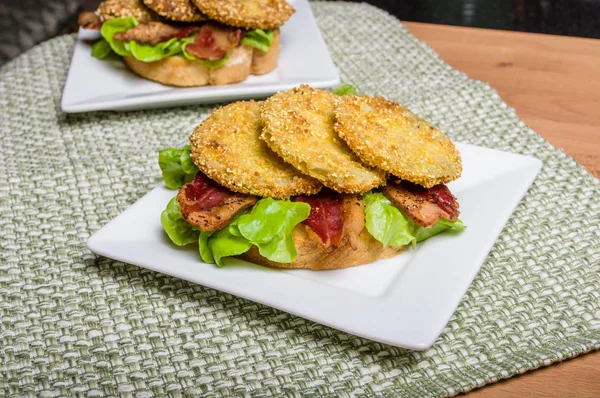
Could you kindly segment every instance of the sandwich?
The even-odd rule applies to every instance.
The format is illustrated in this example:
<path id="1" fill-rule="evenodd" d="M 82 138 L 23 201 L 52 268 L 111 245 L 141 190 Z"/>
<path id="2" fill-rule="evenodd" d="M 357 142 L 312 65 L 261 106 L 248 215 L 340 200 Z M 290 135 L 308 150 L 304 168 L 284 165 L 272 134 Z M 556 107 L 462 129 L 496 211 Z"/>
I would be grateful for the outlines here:
<path id="1" fill-rule="evenodd" d="M 283 268 L 334 269 L 369 263 L 396 255 L 424 240 L 446 230 L 462 231 L 465 227 L 459 219 L 459 204 L 445 184 L 459 177 L 462 171 L 461 158 L 453 143 L 439 130 L 401 105 L 383 98 L 355 94 L 347 87 L 331 92 L 304 86 L 278 93 L 263 101 L 242 101 L 216 108 L 190 135 L 190 144 L 180 149 L 168 148 L 159 152 L 159 163 L 166 186 L 179 191 L 161 214 L 161 224 L 173 243 L 180 246 L 198 243 L 202 261 L 222 266 L 226 257 L 238 257 L 258 264 Z"/>
<path id="2" fill-rule="evenodd" d="M 113 54 L 121 58 L 132 71 L 144 78 L 172 86 L 196 86 L 229 84 L 243 81 L 250 75 L 261 75 L 271 72 L 277 65 L 280 46 L 280 27 L 294 14 L 294 9 L 284 0 L 252 0 L 246 1 L 221 0 L 104 0 L 95 12 L 85 12 L 79 15 L 78 23 L 83 28 L 100 30 L 102 38 L 92 45 L 92 56 L 103 60 Z"/>

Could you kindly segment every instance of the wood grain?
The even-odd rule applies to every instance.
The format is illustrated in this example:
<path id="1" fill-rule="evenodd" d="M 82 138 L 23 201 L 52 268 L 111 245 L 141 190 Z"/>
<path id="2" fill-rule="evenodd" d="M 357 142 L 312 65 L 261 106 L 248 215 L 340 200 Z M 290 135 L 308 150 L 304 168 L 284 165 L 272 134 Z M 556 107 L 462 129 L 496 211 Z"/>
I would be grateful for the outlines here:
<path id="1" fill-rule="evenodd" d="M 531 128 L 554 145 L 563 149 L 596 176 L 600 178 L 600 40 L 575 38 L 515 32 L 414 23 L 404 23 L 412 33 L 435 49 L 443 60 L 472 78 L 488 82 Z M 466 395 L 475 398 L 510 397 L 562 397 L 595 398 L 600 397 L 600 351 L 598 351 L 472 391 Z"/>
<path id="2" fill-rule="evenodd" d="M 600 40 L 504 31 L 415 23 L 405 23 L 412 33 L 435 49 L 445 61 L 474 79 L 488 82 L 510 106 L 516 109 L 519 115 L 530 127 L 556 146 L 563 149 L 596 176 L 600 176 Z"/>

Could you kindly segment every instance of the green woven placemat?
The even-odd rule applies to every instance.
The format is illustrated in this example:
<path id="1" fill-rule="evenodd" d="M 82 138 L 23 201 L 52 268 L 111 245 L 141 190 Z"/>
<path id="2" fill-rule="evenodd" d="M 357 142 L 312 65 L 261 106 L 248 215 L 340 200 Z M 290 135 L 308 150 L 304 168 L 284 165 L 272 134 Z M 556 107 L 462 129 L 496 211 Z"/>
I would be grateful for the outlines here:
<path id="1" fill-rule="evenodd" d="M 343 81 L 354 84 L 369 94 L 380 94 L 402 102 L 438 125 L 457 141 L 536 156 L 545 163 L 542 172 L 509 221 L 461 304 L 433 348 L 423 352 L 409 351 L 358 338 L 270 308 L 151 271 L 96 256 L 85 248 L 87 238 L 160 182 L 156 151 L 163 147 L 184 144 L 191 131 L 209 111 L 208 107 L 192 106 L 168 110 L 70 115 L 61 114 L 59 103 L 75 39 L 69 35 L 43 43 L 3 67 L 0 73 L 0 360 L 0 384 L 5 395 L 32 396 L 227 396 L 247 394 L 253 396 L 426 396 L 451 395 L 600 347 L 600 182 L 526 126 L 486 83 L 472 81 L 442 62 L 431 49 L 411 36 L 393 17 L 369 5 L 314 2 L 313 9 Z"/>

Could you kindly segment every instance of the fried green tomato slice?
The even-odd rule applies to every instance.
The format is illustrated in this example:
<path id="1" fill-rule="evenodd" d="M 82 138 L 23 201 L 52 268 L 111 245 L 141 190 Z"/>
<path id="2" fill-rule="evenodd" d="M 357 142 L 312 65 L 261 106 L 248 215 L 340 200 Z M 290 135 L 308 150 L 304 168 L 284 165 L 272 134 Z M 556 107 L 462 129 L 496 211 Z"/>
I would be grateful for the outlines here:
<path id="1" fill-rule="evenodd" d="M 207 19 L 191 2 L 190 0 L 143 0 L 144 4 L 159 15 L 170 20 L 184 22 L 193 22 L 202 21 Z"/>
<path id="2" fill-rule="evenodd" d="M 160 20 L 159 16 L 143 4 L 142 0 L 105 0 L 98 6 L 98 12 L 104 19 L 121 18 L 126 18 L 132 16 L 136 19 L 138 23 L 143 23 Z"/>
<path id="3" fill-rule="evenodd" d="M 242 1 L 236 0 L 192 0 L 199 10 L 210 18 L 221 23 L 232 26 L 250 29 L 274 29 L 279 27 L 287 21 L 296 10 L 284 0 L 246 0 Z"/>
<path id="4" fill-rule="evenodd" d="M 292 90 L 278 93 L 265 101 L 262 110 L 263 132 L 260 137 L 278 154 L 285 160 L 303 173 L 315 178 L 327 187 L 339 192 L 348 193 L 363 193 L 385 183 L 385 172 L 363 165 L 359 159 L 337 135 L 334 130 L 334 95 L 327 91 L 303 85 Z"/>
<path id="5" fill-rule="evenodd" d="M 321 188 L 321 184 L 316 180 L 299 172 L 272 152 L 265 143 L 258 138 L 261 132 L 260 108 L 262 103 L 253 101 L 246 101 L 229 104 L 213 111 L 206 120 L 195 129 L 191 137 L 191 157 L 200 170 L 213 180 L 235 192 L 279 199 L 285 199 L 291 196 L 316 194 Z"/>
<path id="6" fill-rule="evenodd" d="M 335 130 L 364 163 L 383 170 L 395 176 L 428 188 L 457 179 L 462 174 L 462 165 L 460 155 L 452 141 L 436 128 L 398 103 L 379 97 L 345 95 L 337 98 L 335 110 Z"/>

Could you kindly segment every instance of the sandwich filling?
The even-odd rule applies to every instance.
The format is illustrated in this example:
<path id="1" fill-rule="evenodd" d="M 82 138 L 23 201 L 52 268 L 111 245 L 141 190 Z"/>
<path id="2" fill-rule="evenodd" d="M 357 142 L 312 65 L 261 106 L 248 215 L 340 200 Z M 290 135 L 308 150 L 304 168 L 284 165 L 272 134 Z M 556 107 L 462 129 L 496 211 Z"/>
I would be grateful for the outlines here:
<path id="1" fill-rule="evenodd" d="M 273 32 L 259 29 L 247 30 L 228 26 L 212 21 L 199 25 L 173 25 L 155 21 L 140 23 L 133 17 L 115 18 L 104 21 L 101 25 L 100 30 L 102 38 L 92 46 L 92 55 L 97 58 L 104 59 L 112 52 L 124 57 L 131 56 L 142 62 L 155 62 L 169 56 L 183 56 L 190 61 L 197 60 L 210 68 L 219 68 L 227 63 L 230 51 L 243 44 L 265 52 L 269 50 L 274 38 Z"/>
<path id="2" fill-rule="evenodd" d="M 159 162 L 165 183 L 172 188 L 179 187 L 178 195 L 171 200 L 161 216 L 162 225 L 173 242 L 182 246 L 198 241 L 202 261 L 222 266 L 224 257 L 241 255 L 249 250 L 253 245 L 257 246 L 261 255 L 272 261 L 285 263 L 294 261 L 297 255 L 292 232 L 296 227 L 305 228 L 309 235 L 318 241 L 323 250 L 335 247 L 339 244 L 349 223 L 358 221 L 384 247 L 414 246 L 419 242 L 447 230 L 463 231 L 465 227 L 458 217 L 459 213 L 457 200 L 444 183 L 428 189 L 406 182 L 389 181 L 386 186 L 368 192 L 361 196 L 338 193 L 330 190 L 324 190 L 315 195 L 292 197 L 288 200 L 279 200 L 234 192 L 209 179 L 201 172 L 187 164 L 189 146 L 179 150 L 170 148 L 159 152 Z M 354 199 L 354 206 L 364 206 L 364 220 L 354 220 L 344 217 L 346 204 Z"/>

